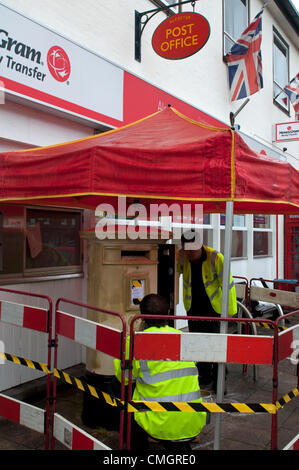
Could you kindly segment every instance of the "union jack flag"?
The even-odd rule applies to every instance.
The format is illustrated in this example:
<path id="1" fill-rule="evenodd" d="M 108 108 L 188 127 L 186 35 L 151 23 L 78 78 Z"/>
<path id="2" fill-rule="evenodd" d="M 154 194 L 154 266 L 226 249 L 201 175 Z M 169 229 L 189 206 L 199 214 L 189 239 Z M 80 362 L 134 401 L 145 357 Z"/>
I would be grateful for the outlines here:
<path id="1" fill-rule="evenodd" d="M 294 108 L 296 116 L 298 117 L 299 113 L 299 72 L 290 82 L 289 84 L 284 87 L 284 90 L 292 104 Z"/>
<path id="2" fill-rule="evenodd" d="M 228 67 L 229 84 L 231 97 L 231 101 L 239 100 L 255 93 L 263 88 L 262 63 L 261 49 L 262 33 L 262 14 L 266 5 L 266 3 L 261 11 L 257 14 L 251 23 L 242 34 L 240 38 L 232 47 L 230 51 L 226 56 Z"/>

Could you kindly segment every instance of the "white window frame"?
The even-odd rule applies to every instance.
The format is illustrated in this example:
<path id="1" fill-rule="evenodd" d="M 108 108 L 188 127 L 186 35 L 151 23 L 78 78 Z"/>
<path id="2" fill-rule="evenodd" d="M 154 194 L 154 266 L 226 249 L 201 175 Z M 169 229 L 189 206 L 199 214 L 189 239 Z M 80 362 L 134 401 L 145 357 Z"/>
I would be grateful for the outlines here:
<path id="1" fill-rule="evenodd" d="M 244 225 L 242 226 L 233 225 L 232 230 L 235 231 L 240 231 L 244 232 L 244 236 L 246 233 L 245 242 L 245 250 L 243 250 L 243 255 L 239 257 L 231 257 L 232 260 L 237 260 L 248 259 L 248 216 L 244 214 L 241 214 L 245 216 Z M 221 232 L 222 234 L 224 230 L 225 232 L 225 225 L 221 225 L 221 217 L 220 219 L 220 252 L 221 250 Z M 234 214 L 234 220 L 237 215 L 238 214 Z"/>
<path id="2" fill-rule="evenodd" d="M 289 46 L 288 44 L 277 30 L 277 29 L 273 28 L 273 47 L 272 51 L 273 59 L 273 103 L 277 106 L 283 111 L 289 115 L 290 111 L 290 104 L 286 94 L 283 90 L 282 86 L 288 85 L 289 81 Z M 287 77 L 287 82 L 283 85 L 278 84 L 275 80 L 274 53 L 276 46 L 278 49 L 277 41 L 281 46 L 281 47 L 285 49 L 286 53 L 285 55 L 286 59 Z M 282 100 L 282 98 L 286 98 L 286 105 L 282 104 L 279 100 Z M 279 91 L 275 88 L 278 87 Z"/>
<path id="3" fill-rule="evenodd" d="M 252 228 L 253 233 L 252 250 L 252 255 L 254 259 L 257 258 L 273 257 L 273 241 L 274 243 L 273 235 L 273 231 L 274 223 L 273 218 L 274 216 L 267 214 L 264 215 L 269 215 L 270 224 L 270 228 L 255 228 L 254 225 L 254 217 L 253 215 Z M 270 244 L 270 252 L 267 254 L 255 255 L 254 252 L 254 233 L 256 233 L 257 232 L 266 232 L 269 234 Z"/>
<path id="4" fill-rule="evenodd" d="M 234 38 L 226 31 L 225 18 L 225 11 L 226 7 L 225 4 L 225 0 L 223 0 L 223 54 L 224 58 L 225 56 L 229 51 L 228 50 L 226 51 L 225 49 L 225 45 L 226 39 L 230 40 L 233 43 L 231 47 L 233 46 L 239 38 L 239 37 Z M 247 6 L 246 4 L 247 10 L 247 21 L 242 32 L 244 31 L 249 24 L 249 17 L 250 19 L 249 12 L 249 0 L 245 0 L 247 1 Z M 234 13 L 234 9 L 230 9 L 232 17 L 233 17 Z M 238 0 L 240 1 L 242 0 Z"/>

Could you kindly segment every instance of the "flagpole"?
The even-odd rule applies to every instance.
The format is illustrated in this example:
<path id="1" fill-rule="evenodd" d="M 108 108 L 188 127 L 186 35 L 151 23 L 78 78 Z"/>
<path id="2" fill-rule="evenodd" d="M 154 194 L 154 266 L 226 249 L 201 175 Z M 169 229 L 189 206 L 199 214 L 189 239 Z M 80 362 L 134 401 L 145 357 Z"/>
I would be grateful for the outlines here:
<path id="1" fill-rule="evenodd" d="M 246 105 L 250 100 L 251 99 L 247 98 L 237 111 L 235 113 L 231 112 L 230 114 L 230 118 L 231 126 L 234 130 L 235 118 Z"/>

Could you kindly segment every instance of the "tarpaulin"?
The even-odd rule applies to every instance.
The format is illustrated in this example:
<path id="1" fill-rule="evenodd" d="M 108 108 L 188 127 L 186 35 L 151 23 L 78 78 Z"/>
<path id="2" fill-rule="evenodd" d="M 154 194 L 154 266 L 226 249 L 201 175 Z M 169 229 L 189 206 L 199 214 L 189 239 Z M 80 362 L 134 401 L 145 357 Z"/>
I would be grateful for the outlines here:
<path id="1" fill-rule="evenodd" d="M 0 202 L 7 202 L 94 208 L 103 202 L 116 203 L 117 196 L 126 196 L 128 202 L 137 201 L 146 205 L 150 203 L 203 203 L 204 212 L 225 212 L 226 201 L 234 201 L 234 213 L 299 213 L 299 172 L 288 163 L 251 150 L 238 133 L 227 127 L 219 128 L 193 121 L 170 107 L 138 121 L 102 134 L 56 145 L 0 154 Z"/>

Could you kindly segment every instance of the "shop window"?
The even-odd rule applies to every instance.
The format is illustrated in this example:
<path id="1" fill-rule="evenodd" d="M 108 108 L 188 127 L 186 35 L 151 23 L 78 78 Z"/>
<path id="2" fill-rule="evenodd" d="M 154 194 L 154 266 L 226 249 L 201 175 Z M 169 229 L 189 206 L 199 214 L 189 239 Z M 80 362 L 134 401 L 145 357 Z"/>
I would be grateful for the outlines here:
<path id="1" fill-rule="evenodd" d="M 288 113 L 289 111 L 289 101 L 283 89 L 289 82 L 289 50 L 288 46 L 282 38 L 277 31 L 274 30 L 273 37 L 273 100 L 275 104 Z"/>
<path id="2" fill-rule="evenodd" d="M 243 31 L 247 28 L 248 24 L 249 12 L 248 14 L 249 6 L 249 0 L 223 0 L 223 8 L 224 12 L 223 16 L 224 20 L 224 56 L 230 51 L 232 47 L 242 35 Z"/>
<path id="3" fill-rule="evenodd" d="M 247 257 L 247 238 L 246 215 L 234 215 L 233 220 L 232 241 L 231 254 L 231 258 L 243 258 Z M 225 228 L 224 230 L 225 222 L 225 215 L 221 215 L 220 218 L 221 231 L 220 232 L 220 251 L 224 254 L 225 232 Z"/>
<path id="4" fill-rule="evenodd" d="M 253 257 L 262 256 L 272 256 L 272 240 L 271 219 L 271 215 L 257 214 L 253 216 Z"/>
<path id="5" fill-rule="evenodd" d="M 27 209 L 26 214 L 26 270 L 47 269 L 47 270 L 60 268 L 67 270 L 71 267 L 80 266 L 80 237 L 79 235 L 81 223 L 81 214 L 77 212 L 72 212 L 32 209 Z"/>
<path id="6" fill-rule="evenodd" d="M 79 234 L 81 227 L 81 213 L 61 210 L 35 209 L 6 205 L 0 207 L 0 271 L 1 277 L 16 277 L 59 274 L 81 272 L 81 246 Z"/>

